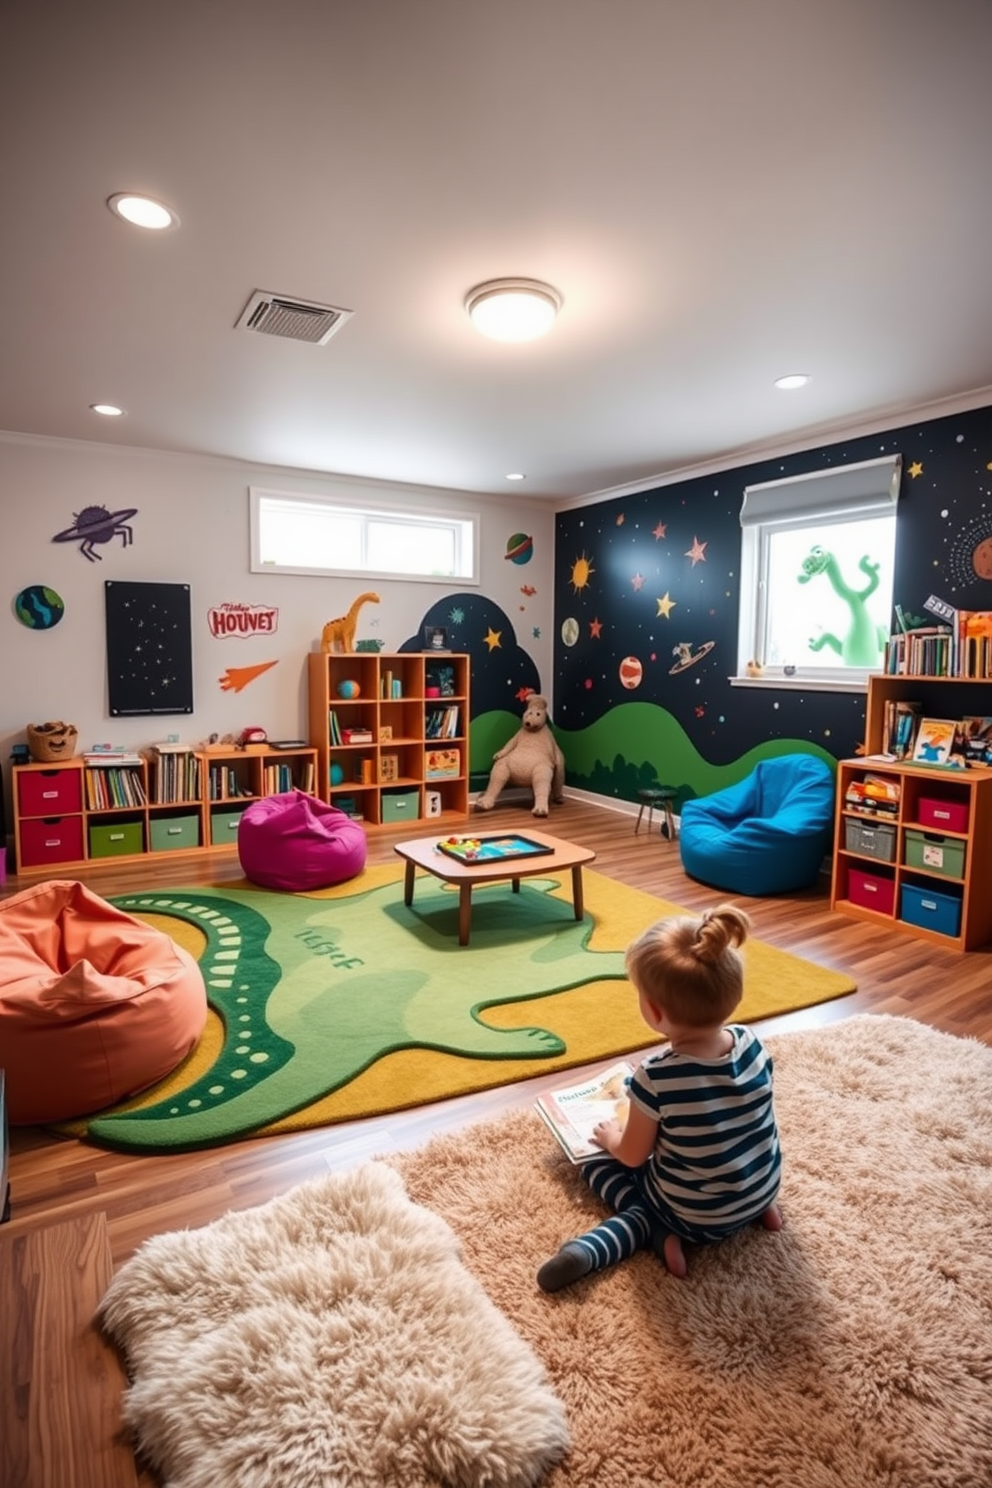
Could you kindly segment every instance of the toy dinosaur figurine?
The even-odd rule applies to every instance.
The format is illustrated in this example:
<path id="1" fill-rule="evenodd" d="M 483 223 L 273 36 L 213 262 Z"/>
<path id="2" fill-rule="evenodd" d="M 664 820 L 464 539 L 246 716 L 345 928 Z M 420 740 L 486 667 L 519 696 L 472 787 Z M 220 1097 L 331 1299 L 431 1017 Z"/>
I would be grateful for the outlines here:
<path id="1" fill-rule="evenodd" d="M 355 651 L 355 639 L 358 611 L 365 603 L 379 603 L 379 594 L 370 591 L 359 595 L 353 603 L 345 615 L 327 621 L 323 627 L 321 638 L 321 649 L 324 653 L 339 652 L 351 653 Z"/>
<path id="2" fill-rule="evenodd" d="M 860 591 L 855 591 L 846 584 L 840 572 L 836 557 L 820 546 L 814 546 L 802 564 L 803 572 L 796 581 L 806 585 L 816 574 L 825 573 L 837 597 L 845 601 L 852 617 L 846 634 L 842 639 L 827 631 L 809 640 L 809 648 L 817 653 L 827 646 L 837 653 L 848 666 L 875 667 L 884 649 L 887 633 L 869 614 L 866 602 L 878 587 L 879 564 L 864 556 L 859 561 L 859 568 L 868 577 L 868 584 Z"/>

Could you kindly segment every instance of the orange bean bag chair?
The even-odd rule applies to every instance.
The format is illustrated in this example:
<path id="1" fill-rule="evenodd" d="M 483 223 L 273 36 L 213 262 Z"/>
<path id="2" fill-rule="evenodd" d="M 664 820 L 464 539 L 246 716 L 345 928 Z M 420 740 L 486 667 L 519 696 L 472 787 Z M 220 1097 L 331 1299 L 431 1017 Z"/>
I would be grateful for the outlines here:
<path id="1" fill-rule="evenodd" d="M 203 977 L 194 959 L 166 935 L 118 909 L 76 881 L 48 881 L 0 901 L 0 1067 L 5 1067 L 8 1116 L 12 1124 L 36 1124 L 83 1116 L 134 1095 L 169 1074 L 197 1044 L 206 1022 L 207 1006 Z"/>

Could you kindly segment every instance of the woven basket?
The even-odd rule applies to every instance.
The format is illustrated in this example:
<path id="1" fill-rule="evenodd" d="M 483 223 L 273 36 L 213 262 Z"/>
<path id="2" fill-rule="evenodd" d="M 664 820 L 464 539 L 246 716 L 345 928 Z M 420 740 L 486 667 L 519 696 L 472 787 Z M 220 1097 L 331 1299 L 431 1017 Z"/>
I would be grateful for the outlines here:
<path id="1" fill-rule="evenodd" d="M 78 734 L 75 726 L 62 722 L 48 721 L 41 725 L 27 725 L 27 741 L 31 756 L 35 761 L 47 763 L 59 762 L 72 758 L 75 753 Z"/>

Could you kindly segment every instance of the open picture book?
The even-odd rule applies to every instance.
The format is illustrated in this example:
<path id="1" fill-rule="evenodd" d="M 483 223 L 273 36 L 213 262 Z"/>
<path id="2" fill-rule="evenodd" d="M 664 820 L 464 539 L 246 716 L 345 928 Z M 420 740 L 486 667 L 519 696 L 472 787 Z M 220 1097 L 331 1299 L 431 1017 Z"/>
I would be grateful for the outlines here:
<path id="1" fill-rule="evenodd" d="M 576 1084 L 557 1088 L 538 1098 L 534 1106 L 558 1141 L 571 1162 L 580 1163 L 591 1157 L 603 1154 L 603 1149 L 592 1140 L 592 1133 L 599 1122 L 614 1119 L 624 1123 L 629 1106 L 628 1088 L 636 1067 L 625 1061 L 619 1061 L 598 1074 Z"/>

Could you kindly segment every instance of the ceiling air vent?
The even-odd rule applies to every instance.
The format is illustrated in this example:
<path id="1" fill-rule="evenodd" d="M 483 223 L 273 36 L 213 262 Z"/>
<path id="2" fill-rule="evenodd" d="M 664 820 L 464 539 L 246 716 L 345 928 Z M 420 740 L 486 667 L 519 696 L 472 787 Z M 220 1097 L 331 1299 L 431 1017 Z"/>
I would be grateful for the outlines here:
<path id="1" fill-rule="evenodd" d="M 261 334 L 321 345 L 325 344 L 352 314 L 350 310 L 258 291 L 250 299 L 235 327 L 254 334 Z"/>

